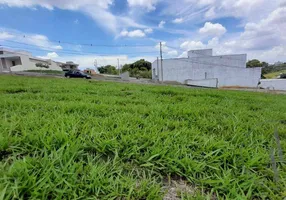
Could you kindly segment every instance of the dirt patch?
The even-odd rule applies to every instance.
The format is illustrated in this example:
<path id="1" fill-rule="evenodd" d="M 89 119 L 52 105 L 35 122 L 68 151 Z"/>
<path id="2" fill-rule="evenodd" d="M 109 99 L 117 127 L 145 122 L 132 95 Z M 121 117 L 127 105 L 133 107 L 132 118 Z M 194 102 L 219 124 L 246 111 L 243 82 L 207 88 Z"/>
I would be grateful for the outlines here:
<path id="1" fill-rule="evenodd" d="M 182 199 L 182 194 L 195 195 L 195 192 L 197 188 L 189 184 L 184 180 L 181 178 L 166 178 L 163 182 L 163 189 L 165 192 L 165 196 L 164 194 L 163 200 L 178 200 Z"/>

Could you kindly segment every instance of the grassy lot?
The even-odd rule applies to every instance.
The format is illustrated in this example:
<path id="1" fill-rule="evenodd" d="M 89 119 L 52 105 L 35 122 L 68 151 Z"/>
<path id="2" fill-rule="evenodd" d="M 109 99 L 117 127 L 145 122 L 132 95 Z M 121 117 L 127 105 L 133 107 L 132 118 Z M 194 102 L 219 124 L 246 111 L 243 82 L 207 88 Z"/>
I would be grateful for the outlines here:
<path id="1" fill-rule="evenodd" d="M 281 71 L 269 73 L 264 75 L 267 79 L 270 79 L 277 78 L 277 76 L 278 76 L 282 73 L 286 73 L 286 70 L 281 70 Z"/>
<path id="2" fill-rule="evenodd" d="M 278 128 L 285 161 L 286 145 L 286 96 L 248 92 L 224 91 L 205 89 L 193 89 L 177 87 L 159 86 L 67 79 L 19 77 L 15 76 L 0 76 L 0 199 L 91 199 L 162 199 L 166 192 L 163 188 L 163 180 L 167 177 L 171 180 L 180 177 L 189 183 L 190 187 L 195 188 L 193 193 L 176 192 L 181 199 L 281 199 L 286 196 L 286 166 L 279 161 L 276 144 L 273 136 L 274 128 Z M 269 153 L 275 148 L 276 165 L 279 176 L 275 182 Z"/>

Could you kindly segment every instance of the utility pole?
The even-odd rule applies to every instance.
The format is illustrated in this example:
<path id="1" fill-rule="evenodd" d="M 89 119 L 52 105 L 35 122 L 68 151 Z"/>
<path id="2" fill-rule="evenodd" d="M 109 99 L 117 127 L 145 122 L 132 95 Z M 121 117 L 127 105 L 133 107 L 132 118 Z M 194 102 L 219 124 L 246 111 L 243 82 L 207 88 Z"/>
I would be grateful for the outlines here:
<path id="1" fill-rule="evenodd" d="M 118 72 L 120 76 L 120 71 L 119 58 L 117 58 L 118 64 Z"/>
<path id="2" fill-rule="evenodd" d="M 94 62 L 95 70 L 96 72 L 97 70 L 97 60 L 96 58 Z"/>
<path id="3" fill-rule="evenodd" d="M 162 80 L 161 80 L 163 83 L 163 65 L 162 52 L 162 42 L 160 42 L 160 50 L 161 64 L 161 76 Z"/>
<path id="4" fill-rule="evenodd" d="M 157 77 L 159 81 L 159 57 L 157 57 Z"/>

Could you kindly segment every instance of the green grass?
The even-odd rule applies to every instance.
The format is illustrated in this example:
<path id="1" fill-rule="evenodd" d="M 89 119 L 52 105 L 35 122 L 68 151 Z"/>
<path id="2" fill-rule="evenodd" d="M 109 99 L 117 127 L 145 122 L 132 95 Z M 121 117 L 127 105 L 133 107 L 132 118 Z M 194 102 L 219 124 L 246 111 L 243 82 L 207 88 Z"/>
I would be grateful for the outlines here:
<path id="1" fill-rule="evenodd" d="M 70 79 L 38 78 L 10 76 L 0 76 L 0 199 L 162 199 L 164 195 L 163 178 L 181 177 L 198 189 L 194 195 L 182 193 L 181 199 L 205 199 L 212 197 L 219 199 L 283 199 L 286 194 L 286 165 L 277 161 L 279 180 L 275 182 L 269 154 L 275 147 L 275 157 L 278 161 L 277 148 L 273 135 L 274 129 L 278 128 L 285 161 L 286 143 L 286 96 L 247 92 L 213 90 L 209 89 L 194 89 L 178 87 L 143 85 Z"/>
<path id="2" fill-rule="evenodd" d="M 264 75 L 267 79 L 270 79 L 277 78 L 277 76 L 278 76 L 282 73 L 286 73 L 286 70 L 281 70 L 281 71 L 269 73 Z"/>

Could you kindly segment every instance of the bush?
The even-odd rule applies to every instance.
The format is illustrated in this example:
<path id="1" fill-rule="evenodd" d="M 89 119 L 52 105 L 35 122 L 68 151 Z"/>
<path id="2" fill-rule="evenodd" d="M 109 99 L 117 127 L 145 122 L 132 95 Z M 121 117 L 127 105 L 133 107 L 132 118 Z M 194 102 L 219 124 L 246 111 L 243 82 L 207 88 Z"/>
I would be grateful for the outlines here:
<path id="1" fill-rule="evenodd" d="M 47 68 L 45 69 L 49 68 L 49 65 L 48 64 L 40 63 L 36 63 L 36 65 L 35 63 L 36 67 L 43 68 Z"/>
<path id="2" fill-rule="evenodd" d="M 126 72 L 127 71 L 129 72 L 131 77 L 142 78 L 152 78 L 151 65 L 151 63 L 142 59 L 130 64 L 125 64 L 122 69 L 122 72 Z"/>
<path id="3" fill-rule="evenodd" d="M 109 65 L 106 66 L 98 67 L 98 71 L 102 74 L 109 74 L 114 75 L 118 74 L 118 70 L 113 66 Z"/>

